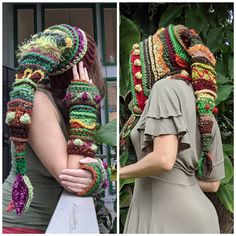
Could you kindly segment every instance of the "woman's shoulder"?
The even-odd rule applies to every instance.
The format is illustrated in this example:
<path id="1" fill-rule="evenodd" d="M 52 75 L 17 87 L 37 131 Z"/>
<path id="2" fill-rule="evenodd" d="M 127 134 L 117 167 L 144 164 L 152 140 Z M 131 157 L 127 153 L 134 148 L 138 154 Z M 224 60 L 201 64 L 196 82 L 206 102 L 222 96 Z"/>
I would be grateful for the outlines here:
<path id="1" fill-rule="evenodd" d="M 167 79 L 162 79 L 155 82 L 153 86 L 154 89 L 160 89 L 158 90 L 168 89 L 166 90 L 170 89 L 175 88 L 173 89 L 178 89 L 182 87 L 189 87 L 189 84 L 186 82 L 180 79 L 173 79 L 165 78 Z"/>
<path id="2" fill-rule="evenodd" d="M 151 90 L 151 95 L 154 96 L 156 95 L 159 96 L 172 98 L 170 97 L 179 97 L 177 98 L 183 97 L 185 93 L 189 93 L 186 95 L 190 95 L 193 94 L 192 88 L 191 85 L 186 82 L 182 80 L 176 79 L 162 79 L 158 81 L 156 81 Z"/>
<path id="3" fill-rule="evenodd" d="M 35 110 L 37 110 L 37 114 L 40 115 L 47 117 L 47 114 L 52 113 L 50 114 L 54 115 L 59 119 L 58 109 L 57 109 L 54 101 L 50 91 L 47 90 L 43 88 L 40 87 L 36 89 L 34 100 L 33 112 L 33 114 Z"/>

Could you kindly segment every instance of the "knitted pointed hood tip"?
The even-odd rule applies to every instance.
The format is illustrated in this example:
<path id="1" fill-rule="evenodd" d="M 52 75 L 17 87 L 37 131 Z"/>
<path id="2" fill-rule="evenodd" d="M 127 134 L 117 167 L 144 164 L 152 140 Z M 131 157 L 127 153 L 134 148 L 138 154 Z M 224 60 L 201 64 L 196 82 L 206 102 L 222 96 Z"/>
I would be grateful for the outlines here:
<path id="1" fill-rule="evenodd" d="M 213 127 L 213 114 L 217 114 L 218 110 L 215 106 L 215 102 L 217 95 L 216 75 L 215 68 L 216 61 L 213 55 L 210 51 L 204 44 L 198 35 L 193 29 L 189 29 L 182 25 L 169 25 L 168 27 L 159 29 L 155 34 L 140 42 L 133 45 L 130 55 L 129 64 L 132 99 L 129 105 L 132 114 L 125 124 L 120 135 L 120 140 L 121 148 L 125 148 L 128 139 L 131 131 L 137 122 L 144 109 L 146 100 L 148 99 L 150 91 L 154 83 L 161 79 L 180 79 L 192 84 L 196 99 L 196 109 L 199 120 L 199 128 L 201 135 L 201 139 L 202 153 L 198 163 L 198 174 L 199 178 L 207 178 L 210 174 L 212 170 L 212 158 L 211 151 L 213 139 L 212 129 Z"/>
<path id="2" fill-rule="evenodd" d="M 83 60 L 87 68 L 93 64 L 96 56 L 95 43 L 93 39 L 78 27 L 74 27 L 64 24 L 52 26 L 45 30 L 32 36 L 29 40 L 24 42 L 18 49 L 17 53 L 18 65 L 16 79 L 12 86 L 12 90 L 10 93 L 10 100 L 8 104 L 8 110 L 6 116 L 6 122 L 9 126 L 10 138 L 14 145 L 14 151 L 12 155 L 15 159 L 16 178 L 13 185 L 12 194 L 12 199 L 7 208 L 7 212 L 15 209 L 17 215 L 21 214 L 28 209 L 33 198 L 33 187 L 27 175 L 27 165 L 25 157 L 26 153 L 26 145 L 28 141 L 29 133 L 29 128 L 31 121 L 35 91 L 39 82 L 45 79 L 49 79 L 51 75 L 56 75 L 61 74 L 70 69 L 79 62 Z"/>

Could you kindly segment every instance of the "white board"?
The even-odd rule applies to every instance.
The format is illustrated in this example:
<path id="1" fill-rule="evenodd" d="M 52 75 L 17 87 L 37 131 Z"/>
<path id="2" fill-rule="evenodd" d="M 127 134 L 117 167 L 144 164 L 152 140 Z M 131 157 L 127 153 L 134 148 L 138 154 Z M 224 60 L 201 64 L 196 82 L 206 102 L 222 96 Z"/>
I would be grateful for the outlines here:
<path id="1" fill-rule="evenodd" d="M 92 197 L 79 197 L 72 194 L 64 190 L 60 198 L 56 208 L 46 231 L 46 234 L 62 234 L 67 233 L 74 234 L 72 233 L 81 234 L 99 234 L 99 229 L 95 209 L 94 202 Z"/>

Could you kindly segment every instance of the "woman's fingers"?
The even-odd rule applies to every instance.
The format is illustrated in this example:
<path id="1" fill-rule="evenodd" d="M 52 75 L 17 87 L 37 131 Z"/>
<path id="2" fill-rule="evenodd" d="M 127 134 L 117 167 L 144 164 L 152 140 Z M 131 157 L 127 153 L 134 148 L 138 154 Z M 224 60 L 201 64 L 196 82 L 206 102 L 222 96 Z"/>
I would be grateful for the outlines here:
<path id="1" fill-rule="evenodd" d="M 97 161 L 96 159 L 88 157 L 85 158 L 80 160 L 79 162 L 83 164 L 94 163 L 98 162 Z"/>
<path id="2" fill-rule="evenodd" d="M 88 185 L 92 182 L 92 178 L 83 178 L 77 177 L 66 175 L 61 175 L 60 178 L 61 183 L 63 181 L 64 181 L 77 184 L 81 184 Z"/>
<path id="3" fill-rule="evenodd" d="M 81 80 L 86 80 L 84 71 L 83 62 L 84 61 L 80 61 L 79 64 L 79 75 Z"/>
<path id="4" fill-rule="evenodd" d="M 80 79 L 77 68 L 77 65 L 74 65 L 72 69 L 73 75 L 73 79 L 75 80 L 79 80 Z"/>
<path id="5" fill-rule="evenodd" d="M 91 83 L 94 83 L 91 81 L 93 80 L 89 78 L 87 69 L 88 68 L 84 67 L 84 71 L 86 80 Z"/>
<path id="6" fill-rule="evenodd" d="M 79 189 L 67 186 L 69 187 L 67 187 L 71 192 L 76 193 L 81 193 L 85 190 L 82 189 Z"/>
<path id="7" fill-rule="evenodd" d="M 91 78 L 90 80 L 88 74 L 86 67 L 83 67 L 83 61 L 80 61 L 79 64 L 79 74 L 78 71 L 77 65 L 74 65 L 72 69 L 73 75 L 73 79 L 76 80 L 85 80 L 91 83 L 93 83 Z"/>
<path id="8" fill-rule="evenodd" d="M 70 187 L 78 189 L 85 189 L 89 186 L 85 184 L 74 183 L 66 181 L 62 181 L 61 183 L 67 187 Z"/>
<path id="9" fill-rule="evenodd" d="M 76 177 L 85 178 L 91 178 L 91 174 L 90 171 L 85 170 L 81 169 L 65 169 L 63 170 L 62 171 L 62 175 L 67 175 Z"/>

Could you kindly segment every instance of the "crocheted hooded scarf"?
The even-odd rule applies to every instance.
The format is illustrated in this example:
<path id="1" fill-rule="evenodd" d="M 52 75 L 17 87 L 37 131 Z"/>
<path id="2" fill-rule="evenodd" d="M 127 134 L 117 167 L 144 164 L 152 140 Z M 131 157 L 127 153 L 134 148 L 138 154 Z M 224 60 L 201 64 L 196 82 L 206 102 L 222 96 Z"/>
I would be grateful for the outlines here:
<path id="1" fill-rule="evenodd" d="M 48 79 L 50 75 L 58 75 L 68 70 L 80 61 L 83 60 L 84 66 L 88 68 L 94 63 L 96 55 L 95 44 L 94 40 L 79 28 L 63 24 L 52 26 L 42 32 L 35 34 L 31 38 L 18 48 L 17 56 L 19 65 L 17 69 L 16 79 L 12 86 L 14 88 L 10 93 L 10 100 L 6 117 L 6 122 L 9 126 L 10 136 L 10 140 L 14 143 L 15 150 L 12 154 L 15 158 L 16 177 L 13 185 L 12 194 L 12 200 L 8 207 L 8 211 L 15 209 L 18 216 L 24 211 L 27 211 L 33 198 L 33 188 L 29 179 L 26 174 L 26 162 L 25 158 L 26 152 L 26 144 L 28 140 L 29 128 L 31 121 L 33 105 L 35 91 L 39 82 L 43 80 Z"/>
<path id="2" fill-rule="evenodd" d="M 217 91 L 215 65 L 216 61 L 213 55 L 210 51 L 203 43 L 197 33 L 193 30 L 189 29 L 182 25 L 169 25 L 168 27 L 159 29 L 157 32 L 138 44 L 134 44 L 130 56 L 129 63 L 132 99 L 129 104 L 129 108 L 132 114 L 125 124 L 120 135 L 120 142 L 121 148 L 124 148 L 131 130 L 136 124 L 144 109 L 145 102 L 148 98 L 151 88 L 156 81 L 164 78 L 175 79 L 181 79 L 192 84 L 196 99 L 196 109 L 199 119 L 199 128 L 201 136 L 201 156 L 198 162 L 198 174 L 199 178 L 207 178 L 212 170 L 212 159 L 211 150 L 213 138 L 212 132 L 213 124 L 213 113 L 217 113 L 218 109 L 215 107 L 216 93 Z"/>

